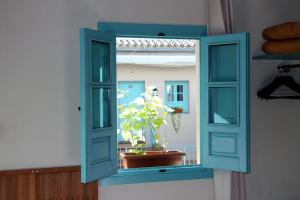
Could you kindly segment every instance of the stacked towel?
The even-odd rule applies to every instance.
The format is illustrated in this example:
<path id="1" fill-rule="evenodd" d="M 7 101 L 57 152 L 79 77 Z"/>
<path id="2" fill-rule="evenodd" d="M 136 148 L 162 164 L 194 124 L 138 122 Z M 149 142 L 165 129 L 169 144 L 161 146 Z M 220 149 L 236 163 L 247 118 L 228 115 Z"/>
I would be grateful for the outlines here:
<path id="1" fill-rule="evenodd" d="M 269 27 L 265 29 L 264 28 L 263 35 L 264 39 L 267 40 L 262 46 L 262 50 L 266 53 L 270 54 L 283 53 L 287 53 L 300 52 L 300 22 L 287 22 L 289 23 L 285 23 Z"/>

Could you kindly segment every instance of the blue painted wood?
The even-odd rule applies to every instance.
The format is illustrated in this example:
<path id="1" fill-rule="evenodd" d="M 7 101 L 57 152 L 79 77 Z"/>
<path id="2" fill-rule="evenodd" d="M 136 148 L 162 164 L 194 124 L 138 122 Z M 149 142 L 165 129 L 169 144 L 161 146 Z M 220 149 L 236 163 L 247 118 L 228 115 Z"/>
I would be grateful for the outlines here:
<path id="1" fill-rule="evenodd" d="M 81 110 L 80 115 L 81 137 L 81 181 L 84 183 L 90 182 L 117 173 L 117 154 L 116 115 L 116 81 L 115 36 L 112 34 L 104 33 L 88 29 L 80 29 L 80 58 L 81 62 L 80 71 L 80 92 Z"/>
<path id="2" fill-rule="evenodd" d="M 123 184 L 128 184 L 141 183 L 150 182 L 173 181 L 183 180 L 202 179 L 208 179 L 213 178 L 213 170 L 211 169 L 204 168 L 198 165 L 188 166 L 182 167 L 184 166 L 161 167 L 147 168 L 133 169 L 119 170 L 117 174 L 107 178 L 101 180 L 100 183 L 102 187 L 104 186 Z"/>
<path id="3" fill-rule="evenodd" d="M 209 123 L 214 124 L 229 124 L 234 125 L 238 123 L 238 117 L 237 94 L 237 88 L 236 86 L 224 87 L 220 87 L 216 86 L 218 87 L 210 87 L 208 93 L 210 102 L 209 103 Z"/>
<path id="4" fill-rule="evenodd" d="M 201 138 L 201 157 L 203 166 L 208 168 L 228 170 L 242 172 L 249 172 L 249 92 L 249 75 L 248 71 L 249 55 L 249 35 L 245 33 L 227 35 L 204 37 L 200 39 L 201 49 L 201 54 L 200 59 L 201 63 L 200 74 L 200 92 Z"/>
<path id="5" fill-rule="evenodd" d="M 165 81 L 165 94 L 164 98 L 165 104 L 169 107 L 178 107 L 182 108 L 184 113 L 188 113 L 189 111 L 189 97 L 190 99 L 189 92 L 189 82 L 187 81 Z M 168 94 L 168 92 L 169 88 L 173 88 L 172 91 L 173 91 L 172 96 L 172 99 L 168 98 L 168 95 L 172 95 L 170 94 Z M 182 93 L 180 90 L 179 92 L 177 87 L 182 87 Z M 180 98 L 182 97 L 183 99 Z"/>
<path id="6" fill-rule="evenodd" d="M 126 97 L 118 100 L 118 104 L 127 104 L 133 101 L 143 93 L 145 92 L 145 81 L 118 81 L 118 89 L 123 90 L 125 90 L 129 92 L 129 95 Z"/>
<path id="7" fill-rule="evenodd" d="M 210 70 L 210 77 L 209 77 L 211 82 L 233 82 L 237 81 L 237 65 L 238 61 L 237 58 L 238 54 L 238 50 L 237 45 L 233 44 L 229 45 L 214 45 L 209 48 L 209 55 L 210 53 L 209 61 L 211 69 Z"/>
<path id="8" fill-rule="evenodd" d="M 118 105 L 128 104 L 129 103 L 133 101 L 143 93 L 145 92 L 145 81 L 118 81 L 118 89 L 129 92 L 129 95 L 123 98 L 119 99 L 118 100 Z M 118 142 L 124 140 L 124 138 L 119 133 L 118 138 Z M 118 118 L 118 130 L 120 127 L 121 119 Z"/>
<path id="9" fill-rule="evenodd" d="M 185 25 L 180 25 L 158 24 L 150 24 L 128 23 L 105 22 L 98 22 L 98 30 L 106 32 L 111 32 L 115 33 L 117 37 L 142 37 L 171 38 L 193 38 L 198 39 L 202 36 L 207 35 L 207 26 Z M 164 34 L 164 37 L 159 35 Z"/>

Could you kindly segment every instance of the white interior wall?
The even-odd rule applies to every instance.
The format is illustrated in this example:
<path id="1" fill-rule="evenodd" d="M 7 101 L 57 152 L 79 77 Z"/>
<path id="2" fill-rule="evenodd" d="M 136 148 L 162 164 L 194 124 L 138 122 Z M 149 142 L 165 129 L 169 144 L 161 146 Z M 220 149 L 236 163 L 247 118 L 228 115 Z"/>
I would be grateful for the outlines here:
<path id="1" fill-rule="evenodd" d="M 98 20 L 152 23 L 204 24 L 205 20 L 204 0 L 188 0 L 184 2 L 180 0 L 155 0 L 151 1 L 129 0 L 118 1 L 114 0 L 103 0 L 99 1 L 87 0 L 83 1 L 77 0 L 23 0 L 0 1 L 0 90 L 1 94 L 0 103 L 0 169 L 13 169 L 18 168 L 74 165 L 80 163 L 79 113 L 76 109 L 79 105 L 79 28 L 84 27 L 95 28 Z"/>
<path id="2" fill-rule="evenodd" d="M 176 67 L 154 67 L 139 65 L 122 65 L 117 66 L 117 81 L 145 81 L 145 86 L 155 85 L 158 90 L 158 96 L 164 99 L 165 91 L 165 81 L 189 81 L 189 113 L 181 113 L 181 119 L 179 132 L 176 134 L 173 127 L 169 115 L 167 119 L 169 126 L 162 126 L 159 131 L 159 134 L 163 137 L 167 137 L 168 145 L 173 146 L 192 145 L 196 145 L 196 104 L 194 96 L 197 88 L 196 85 L 196 67 L 182 67 L 184 68 Z"/>
<path id="3" fill-rule="evenodd" d="M 79 27 L 96 28 L 96 21 L 138 22 L 145 23 L 194 24 L 205 24 L 205 0 L 121 0 L 103 0 L 99 1 L 89 0 L 5 0 L 0 2 L 0 137 L 0 170 L 11 169 L 73 165 L 80 165 L 79 113 L 77 109 L 79 102 Z M 155 196 L 160 199 L 160 195 L 166 199 L 178 200 L 182 199 L 180 191 L 196 199 L 201 194 L 208 200 L 213 200 L 213 185 L 211 180 L 205 181 L 200 180 L 193 182 L 186 181 L 163 183 L 154 183 L 150 185 L 156 189 L 156 195 L 148 193 L 149 184 L 140 184 L 139 195 L 145 199 Z M 136 188 L 125 185 L 120 187 L 108 187 L 100 190 L 101 200 L 128 199 L 122 194 L 133 194 L 137 192 Z"/>
<path id="4" fill-rule="evenodd" d="M 56 166 L 79 164 L 79 115 L 77 109 L 79 102 L 79 27 L 96 27 L 96 20 L 153 23 L 192 24 L 205 24 L 205 5 L 204 0 L 153 0 L 149 1 L 133 0 L 103 0 L 99 1 L 89 0 L 82 1 L 78 0 L 8 0 L 0 2 L 0 157 L 0 169 L 11 169 L 31 167 Z M 265 80 L 276 73 L 273 66 L 268 63 L 254 61 L 251 67 L 251 121 L 252 173 L 246 177 L 247 195 L 248 199 L 263 200 L 299 199 L 299 180 L 298 176 L 299 162 L 298 155 L 299 147 L 298 118 L 299 102 L 279 100 L 272 102 L 261 102 L 256 99 L 256 90 L 262 86 Z M 265 26 L 288 20 L 299 20 L 299 0 L 234 0 L 236 5 L 236 17 L 237 31 L 247 31 L 251 33 L 251 54 L 260 44 L 260 31 Z M 165 183 L 151 183 L 158 189 L 151 193 L 147 190 L 150 184 L 141 184 L 138 193 L 143 199 L 151 198 L 171 200 L 183 199 L 179 192 L 184 192 L 195 199 L 213 199 L 212 182 L 200 181 L 195 182 L 181 181 Z M 117 187 L 108 187 L 101 190 L 102 200 L 124 198 L 123 192 L 134 194 L 138 190 L 128 185 Z M 162 192 L 169 191 L 169 195 Z"/>
<path id="5" fill-rule="evenodd" d="M 101 200 L 111 199 L 113 200 L 124 199 L 129 200 L 134 199 L 151 200 L 155 199 L 160 200 L 171 200 L 175 199 L 182 200 L 186 199 L 189 200 L 214 200 L 213 192 L 213 183 L 212 179 L 204 179 L 200 180 L 178 181 L 155 183 L 132 184 L 126 185 L 119 185 L 102 188 L 99 195 Z"/>
<path id="6" fill-rule="evenodd" d="M 251 73 L 251 105 L 251 173 L 246 176 L 246 191 L 248 200 L 295 200 L 300 198 L 300 190 L 299 171 L 300 167 L 299 148 L 300 135 L 299 132 L 299 120 L 300 100 L 273 100 L 265 102 L 257 99 L 256 92 L 268 83 L 277 75 L 276 66 L 280 63 L 276 61 L 258 61 L 252 60 L 250 69 Z M 247 31 L 251 33 L 251 51 L 250 56 L 256 53 L 262 43 L 261 31 L 267 26 L 288 21 L 300 21 L 300 1 L 296 0 L 291 0 L 287 1 L 283 0 L 234 0 L 236 8 L 235 18 L 237 32 L 242 32 Z M 300 84 L 300 70 L 298 69 L 291 72 Z"/>

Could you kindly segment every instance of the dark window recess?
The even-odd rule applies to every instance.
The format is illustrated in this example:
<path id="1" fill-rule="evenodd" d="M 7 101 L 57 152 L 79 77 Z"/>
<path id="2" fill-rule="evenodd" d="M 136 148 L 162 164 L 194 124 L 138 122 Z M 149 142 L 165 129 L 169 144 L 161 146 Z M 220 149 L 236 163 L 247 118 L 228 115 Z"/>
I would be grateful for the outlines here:
<path id="1" fill-rule="evenodd" d="M 177 94 L 177 101 L 183 101 L 183 94 Z"/>
<path id="2" fill-rule="evenodd" d="M 183 85 L 177 85 L 177 91 L 178 93 L 182 93 L 183 91 Z"/>
<path id="3" fill-rule="evenodd" d="M 168 171 L 165 169 L 160 169 L 159 171 L 160 173 L 164 173 Z"/>

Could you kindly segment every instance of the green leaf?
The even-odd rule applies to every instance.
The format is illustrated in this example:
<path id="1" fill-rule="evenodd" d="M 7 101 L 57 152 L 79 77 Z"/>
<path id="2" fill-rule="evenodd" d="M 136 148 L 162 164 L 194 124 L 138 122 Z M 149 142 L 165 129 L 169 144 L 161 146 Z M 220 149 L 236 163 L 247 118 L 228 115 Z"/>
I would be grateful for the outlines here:
<path id="1" fill-rule="evenodd" d="M 138 140 L 144 140 L 145 135 L 142 134 L 144 130 L 149 130 L 149 127 L 152 127 L 154 134 L 154 139 L 157 144 L 161 139 L 157 133 L 162 125 L 167 125 L 166 119 L 168 114 L 169 108 L 165 105 L 160 97 L 152 95 L 152 91 L 156 86 L 148 86 L 144 94 L 142 94 L 132 102 L 127 104 L 123 104 L 118 106 L 119 112 L 119 117 L 122 121 L 120 125 L 121 133 L 126 140 L 131 140 L 133 145 L 136 145 Z M 125 98 L 129 95 L 129 91 L 118 90 L 118 96 L 121 98 Z M 162 145 L 156 144 L 160 147 Z M 147 133 L 150 134 L 150 132 Z"/>

